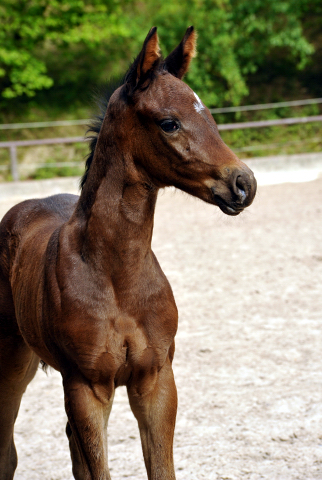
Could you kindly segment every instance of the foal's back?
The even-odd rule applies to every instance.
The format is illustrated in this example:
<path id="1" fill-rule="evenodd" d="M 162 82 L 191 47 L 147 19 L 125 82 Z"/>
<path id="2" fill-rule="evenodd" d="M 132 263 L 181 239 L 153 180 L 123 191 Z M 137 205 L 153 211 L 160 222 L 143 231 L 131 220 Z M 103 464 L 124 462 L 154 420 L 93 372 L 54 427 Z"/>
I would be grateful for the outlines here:
<path id="1" fill-rule="evenodd" d="M 3 235 L 6 230 L 8 234 L 24 235 L 24 230 L 31 230 L 37 225 L 48 226 L 57 222 L 64 223 L 69 219 L 75 207 L 75 205 L 78 199 L 78 196 L 70 194 L 57 194 L 46 198 L 25 200 L 11 208 L 3 218 L 0 223 L 0 228 Z M 3 238 L 1 235 L 0 240 L 0 249 L 3 245 Z"/>
<path id="2" fill-rule="evenodd" d="M 0 223 L 0 268 L 4 267 L 3 262 L 9 248 L 10 257 L 27 237 L 29 241 L 33 238 L 37 242 L 43 242 L 44 238 L 51 234 L 56 228 L 60 226 L 68 220 L 73 212 L 79 196 L 68 194 L 59 194 L 44 198 L 27 200 L 16 205 L 9 210 Z"/>

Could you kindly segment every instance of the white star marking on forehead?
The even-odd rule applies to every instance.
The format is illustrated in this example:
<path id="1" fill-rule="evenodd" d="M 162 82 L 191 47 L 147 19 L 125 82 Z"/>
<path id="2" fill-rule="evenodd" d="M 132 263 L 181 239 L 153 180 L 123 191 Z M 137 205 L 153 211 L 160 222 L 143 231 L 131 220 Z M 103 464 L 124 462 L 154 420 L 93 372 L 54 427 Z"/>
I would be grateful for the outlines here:
<path id="1" fill-rule="evenodd" d="M 196 93 L 194 92 L 193 92 L 195 97 L 197 101 L 193 104 L 196 111 L 196 112 L 201 113 L 201 111 L 205 109 L 205 108 L 202 103 L 200 99 Z"/>

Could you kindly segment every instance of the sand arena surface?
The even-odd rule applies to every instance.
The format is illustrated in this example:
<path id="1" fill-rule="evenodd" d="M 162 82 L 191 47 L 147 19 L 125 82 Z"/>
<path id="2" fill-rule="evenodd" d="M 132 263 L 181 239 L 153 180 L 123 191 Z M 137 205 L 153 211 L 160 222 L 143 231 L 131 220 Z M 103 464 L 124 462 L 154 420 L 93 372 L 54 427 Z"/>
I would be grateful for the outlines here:
<path id="1" fill-rule="evenodd" d="M 155 252 L 172 285 L 179 310 L 179 324 L 174 365 L 179 401 L 174 449 L 177 480 L 257 479 L 308 480 L 322 478 L 322 178 L 311 182 L 260 186 L 254 204 L 239 217 L 227 217 L 216 208 L 179 192 L 167 191 L 160 195 L 157 206 L 153 244 Z M 48 376 L 40 370 L 24 395 L 16 426 L 15 437 L 19 460 L 15 480 L 72 480 L 67 439 L 64 432 L 66 419 L 63 407 L 63 394 L 59 373 L 51 371 Z M 137 425 L 129 407 L 124 387 L 117 390 L 109 426 L 109 461 L 112 479 L 142 480 L 146 478 Z M 53 181 L 35 183 L 30 196 L 45 196 L 64 187 L 69 191 L 75 190 L 75 180 L 57 183 Z M 4 193 L 0 186 L 0 214 L 19 199 Z"/>

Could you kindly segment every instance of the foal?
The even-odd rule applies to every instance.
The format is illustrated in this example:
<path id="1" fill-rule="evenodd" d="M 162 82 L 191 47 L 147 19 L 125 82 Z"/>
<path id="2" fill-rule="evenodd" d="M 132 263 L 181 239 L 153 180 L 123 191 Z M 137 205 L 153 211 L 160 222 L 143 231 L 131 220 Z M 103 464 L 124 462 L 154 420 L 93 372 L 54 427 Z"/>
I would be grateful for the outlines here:
<path id="1" fill-rule="evenodd" d="M 28 200 L 12 208 L 0 223 L 0 480 L 11 480 L 18 462 L 13 439 L 13 430 L 22 395 L 35 373 L 40 360 L 61 372 L 68 420 L 66 432 L 69 439 L 74 477 L 78 480 L 110 480 L 107 462 L 107 425 L 116 386 L 126 385 L 130 404 L 139 426 L 145 463 L 149 480 L 175 480 L 172 451 L 177 403 L 177 394 L 171 366 L 174 354 L 174 339 L 177 328 L 177 310 L 171 288 L 151 249 L 154 212 L 159 188 L 172 185 L 218 207 L 228 215 L 237 215 L 253 201 L 257 184 L 252 173 L 222 141 L 212 116 L 196 94 L 182 80 L 195 53 L 196 34 L 190 26 L 182 41 L 164 61 L 160 57 L 156 28 L 151 29 L 138 56 L 125 78 L 125 82 L 111 97 L 88 159 L 80 196 L 57 195 L 40 200 Z"/>

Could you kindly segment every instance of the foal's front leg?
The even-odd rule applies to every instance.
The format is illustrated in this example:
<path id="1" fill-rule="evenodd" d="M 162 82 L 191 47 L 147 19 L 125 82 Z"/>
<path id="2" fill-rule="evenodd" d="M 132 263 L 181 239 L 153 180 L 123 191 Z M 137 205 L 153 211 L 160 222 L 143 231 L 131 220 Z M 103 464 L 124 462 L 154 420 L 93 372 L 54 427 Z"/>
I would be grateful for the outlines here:
<path id="1" fill-rule="evenodd" d="M 177 407 L 177 393 L 171 364 L 169 357 L 161 370 L 153 375 L 147 374 L 139 381 L 134 377 L 128 387 L 128 394 L 131 407 L 139 426 L 144 458 L 149 480 L 175 480 L 174 466 L 173 461 L 173 441 Z"/>
<path id="2" fill-rule="evenodd" d="M 63 381 L 65 397 L 65 405 L 68 421 L 66 432 L 69 440 L 71 457 L 73 466 L 73 474 L 76 480 L 110 480 L 107 459 L 107 424 L 114 396 L 114 385 L 112 381 L 110 385 L 92 385 L 82 374 L 78 373 L 77 375 L 63 375 Z"/>

